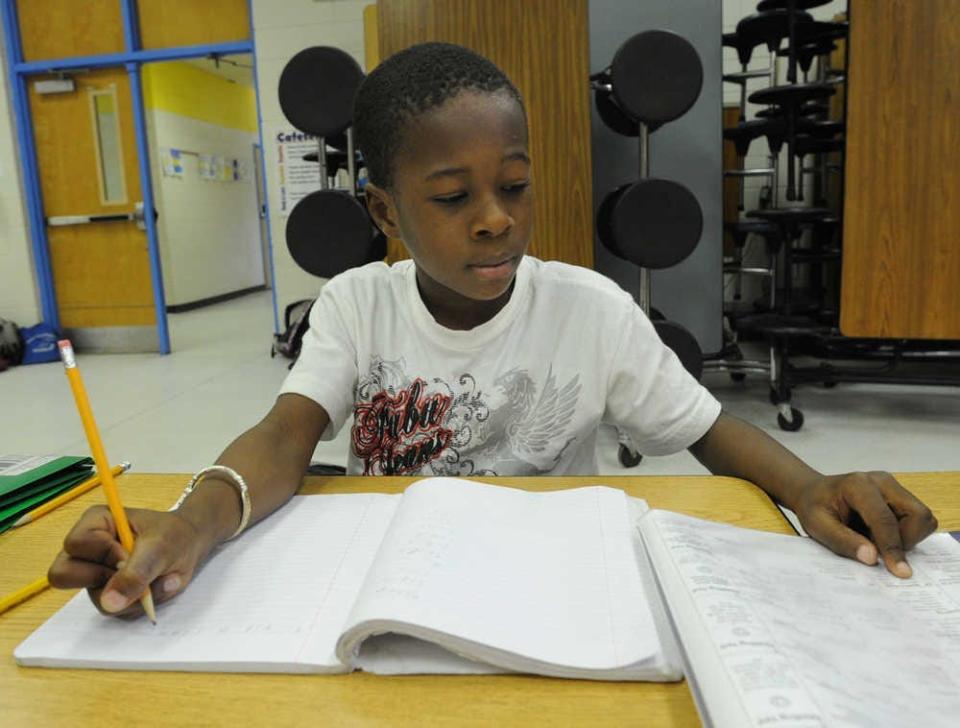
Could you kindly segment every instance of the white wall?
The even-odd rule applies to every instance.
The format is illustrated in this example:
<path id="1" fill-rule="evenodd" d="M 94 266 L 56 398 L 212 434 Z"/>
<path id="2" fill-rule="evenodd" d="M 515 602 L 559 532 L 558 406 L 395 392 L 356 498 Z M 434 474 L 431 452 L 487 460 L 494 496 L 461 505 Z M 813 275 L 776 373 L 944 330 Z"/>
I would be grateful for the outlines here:
<path id="1" fill-rule="evenodd" d="M 280 74 L 291 57 L 304 48 L 322 45 L 338 47 L 349 53 L 364 67 L 363 8 L 374 0 L 252 0 L 253 20 L 256 48 L 256 62 L 259 87 L 268 199 L 270 212 L 276 297 L 280 313 L 292 301 L 317 296 L 323 280 L 304 272 L 292 259 L 287 249 L 285 235 L 286 215 L 279 213 L 278 149 L 277 134 L 293 130 L 280 109 L 277 93 Z"/>
<path id="2" fill-rule="evenodd" d="M 151 144 L 151 166 L 157 208 L 160 214 L 158 228 L 165 292 L 167 305 L 179 305 L 265 284 L 255 183 L 253 175 L 253 144 L 257 143 L 257 134 L 213 124 L 164 110 L 152 109 L 147 112 L 148 133 Z M 199 157 L 192 155 L 183 155 L 183 178 L 164 177 L 158 152 L 160 147 L 173 148 L 241 160 L 247 167 L 247 179 L 229 182 L 204 180 L 199 177 Z"/>
<path id="3" fill-rule="evenodd" d="M 11 98 L 7 82 L 6 58 L 2 35 L 0 33 L 0 69 L 4 77 L 0 85 L 0 317 L 11 319 L 21 326 L 28 326 L 37 323 L 41 317 L 26 213 L 24 208 L 19 159 L 16 150 L 15 128 L 12 116 Z"/>

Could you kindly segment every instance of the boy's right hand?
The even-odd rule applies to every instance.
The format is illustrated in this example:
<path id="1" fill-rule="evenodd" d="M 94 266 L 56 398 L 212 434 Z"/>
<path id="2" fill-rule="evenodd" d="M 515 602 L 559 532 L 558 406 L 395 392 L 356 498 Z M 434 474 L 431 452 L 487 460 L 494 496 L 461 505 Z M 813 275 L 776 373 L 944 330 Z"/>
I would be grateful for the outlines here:
<path id="1" fill-rule="evenodd" d="M 132 557 L 122 548 L 110 510 L 103 506 L 95 506 L 86 511 L 64 540 L 63 548 L 49 569 L 48 576 L 51 585 L 60 588 L 86 588 L 93 603 L 101 612 L 118 616 L 137 616 L 143 613 L 139 598 L 147 588 L 151 588 L 155 602 L 163 602 L 181 592 L 191 579 L 197 566 L 210 548 L 194 525 L 180 513 L 135 509 L 125 510 L 136 540 Z"/>

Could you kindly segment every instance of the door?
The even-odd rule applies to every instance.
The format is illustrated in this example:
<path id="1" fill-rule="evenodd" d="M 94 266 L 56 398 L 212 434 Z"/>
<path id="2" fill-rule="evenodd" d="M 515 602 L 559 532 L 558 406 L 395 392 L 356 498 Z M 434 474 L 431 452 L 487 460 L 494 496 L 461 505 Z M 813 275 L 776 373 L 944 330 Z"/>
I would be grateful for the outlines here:
<path id="1" fill-rule="evenodd" d="M 260 238 L 263 262 L 264 283 L 267 288 L 272 288 L 272 267 L 267 214 L 267 202 L 263 182 L 264 178 L 262 161 L 263 157 L 260 144 L 253 144 L 253 171 L 256 189 Z"/>
<path id="2" fill-rule="evenodd" d="M 129 80 L 124 68 L 104 68 L 56 76 L 32 76 L 28 85 L 53 278 L 62 328 L 83 348 L 105 351 L 157 351 L 159 347 L 146 231 L 134 218 L 138 202 L 142 199 Z M 53 92 L 40 92 L 36 83 L 55 80 L 68 81 Z"/>

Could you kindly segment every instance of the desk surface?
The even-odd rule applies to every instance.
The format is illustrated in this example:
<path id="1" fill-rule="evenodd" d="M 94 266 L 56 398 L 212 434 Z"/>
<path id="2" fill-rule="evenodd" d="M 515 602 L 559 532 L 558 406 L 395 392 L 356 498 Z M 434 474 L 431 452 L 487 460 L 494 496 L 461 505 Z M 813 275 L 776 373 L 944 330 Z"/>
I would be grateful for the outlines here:
<path id="1" fill-rule="evenodd" d="M 687 726 L 699 723 L 686 683 L 671 684 L 590 682 L 521 676 L 426 676 L 380 677 L 359 673 L 336 676 L 146 673 L 18 668 L 12 657 L 13 648 L 69 599 L 72 592 L 50 590 L 0 616 L 0 714 L 3 725 L 175 725 L 264 724 L 366 725 L 558 724 Z M 789 526 L 762 491 L 742 480 L 705 477 L 494 478 L 483 480 L 533 490 L 549 490 L 580 485 L 603 484 L 618 487 L 656 507 L 753 528 L 791 534 Z M 0 535 L 0 596 L 44 575 L 68 529 L 85 508 L 101 502 L 99 488 L 26 527 Z M 943 529 L 960 530 L 960 473 L 910 473 L 897 477 L 934 510 Z M 185 483 L 187 476 L 127 474 L 118 480 L 127 507 L 168 508 Z M 399 492 L 415 478 L 322 477 L 309 479 L 300 493 Z"/>

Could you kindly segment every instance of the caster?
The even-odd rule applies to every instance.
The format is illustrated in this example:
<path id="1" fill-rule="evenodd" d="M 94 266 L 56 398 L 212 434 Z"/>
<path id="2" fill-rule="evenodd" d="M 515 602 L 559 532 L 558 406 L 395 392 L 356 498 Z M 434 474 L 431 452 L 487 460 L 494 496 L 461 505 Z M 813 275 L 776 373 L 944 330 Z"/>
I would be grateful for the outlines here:
<path id="1" fill-rule="evenodd" d="M 785 431 L 794 432 L 800 430 L 804 422 L 804 418 L 801 411 L 789 406 L 789 418 L 784 415 L 783 411 L 779 412 L 777 416 L 777 421 L 780 428 Z"/>
<path id="2" fill-rule="evenodd" d="M 739 383 L 745 381 L 746 377 L 746 374 L 742 372 L 731 372 L 730 375 L 731 381 Z"/>
<path id="3" fill-rule="evenodd" d="M 823 387 L 827 389 L 831 389 L 836 387 L 838 382 L 834 381 L 824 381 L 822 384 Z"/>
<path id="4" fill-rule="evenodd" d="M 641 461 L 643 457 L 642 454 L 633 451 L 629 448 L 620 443 L 618 451 L 618 459 L 622 466 L 626 468 L 631 468 L 637 466 Z"/>

